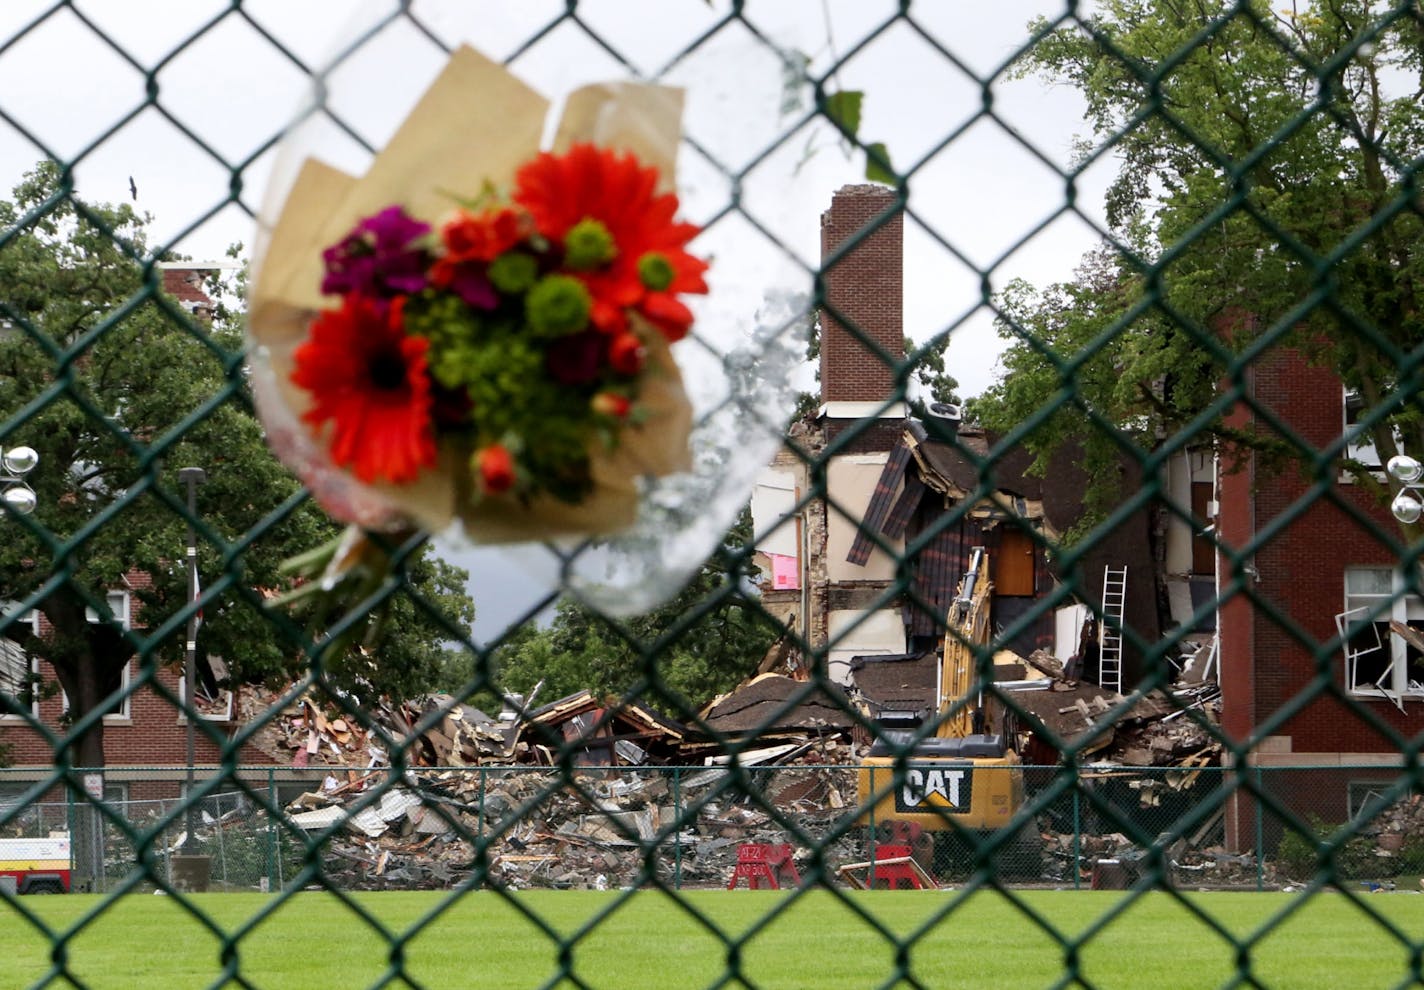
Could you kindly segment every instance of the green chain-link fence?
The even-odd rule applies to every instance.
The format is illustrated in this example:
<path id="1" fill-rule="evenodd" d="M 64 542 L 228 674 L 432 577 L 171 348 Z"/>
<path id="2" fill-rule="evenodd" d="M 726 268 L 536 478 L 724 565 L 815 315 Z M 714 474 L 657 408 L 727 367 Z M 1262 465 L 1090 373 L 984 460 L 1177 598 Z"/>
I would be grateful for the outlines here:
<path id="1" fill-rule="evenodd" d="M 1225 986 L 1356 985 L 1350 972 L 1298 977 L 1270 948 L 1331 897 L 1348 897 L 1388 986 L 1424 982 L 1408 901 L 1367 897 L 1421 885 L 1418 757 L 1424 684 L 1417 481 L 1393 454 L 1424 454 L 1418 372 L 1424 335 L 1424 205 L 1417 178 L 1424 146 L 1424 18 L 1416 0 L 1319 4 L 1105 2 L 991 16 L 948 4 L 898 2 L 489 5 L 491 54 L 533 77 L 571 64 L 653 81 L 779 72 L 782 104 L 767 145 L 729 157 L 690 121 L 682 151 L 721 199 L 696 219 L 790 258 L 817 325 L 822 378 L 752 503 L 751 524 L 656 622 L 560 611 L 547 638 L 552 593 L 533 595 L 509 629 L 477 643 L 456 575 L 436 564 L 420 537 L 392 550 L 398 569 L 350 613 L 319 616 L 335 636 L 387 606 L 386 643 L 333 652 L 274 598 L 281 559 L 331 534 L 311 500 L 261 448 L 242 367 L 241 304 L 185 280 L 226 270 L 171 253 L 223 216 L 253 214 L 288 108 L 242 125 L 229 96 L 203 90 L 240 37 L 258 101 L 271 77 L 315 81 L 332 142 L 371 150 L 356 111 L 376 106 L 392 37 L 439 53 L 458 42 L 440 5 L 367 5 L 333 62 L 312 53 L 326 20 L 283 31 L 273 11 L 233 0 L 160 31 L 167 8 L 122 25 L 96 5 L 70 0 L 6 14 L 0 52 L 3 138 L 32 169 L 0 210 L 0 448 L 35 447 L 40 464 L 7 463 L 1 594 L 0 837 L 68 836 L 77 914 L 2 889 L 8 937 L 44 947 L 0 973 L 3 986 L 111 986 L 85 951 L 147 892 L 167 893 L 213 944 L 196 986 L 310 985 L 321 962 L 291 946 L 286 970 L 248 946 L 301 921 L 308 887 L 331 892 L 347 925 L 381 946 L 361 985 L 439 986 L 420 954 L 491 897 L 523 922 L 524 985 L 1012 985 L 1108 985 L 1097 950 L 1163 898 L 1190 919 Z M 662 935 L 643 931 L 593 977 L 586 963 L 642 895 L 668 897 L 716 959 L 683 975 L 667 950 L 655 976 L 631 960 Z M 139 180 L 97 196 L 116 150 L 176 162 L 203 201 L 153 222 L 103 200 L 146 200 Z M 824 899 L 832 911 L 789 945 L 879 942 L 866 969 L 779 970 L 755 943 Z M 946 965 L 945 945 L 993 917 L 985 893 L 1012 908 L 1012 929 L 980 933 L 997 952 L 1044 944 L 1045 970 Z M 820 263 L 762 213 L 812 186 L 828 173 Z M 507 719 L 476 716 L 592 649 L 584 701 L 516 698 Z M 698 890 L 769 878 L 794 891 L 731 923 Z M 852 278 L 903 228 L 910 322 L 880 316 L 899 278 Z M 75 95 L 53 66 L 118 63 L 137 95 Z M 986 546 L 993 586 L 985 636 L 972 634 L 971 551 Z M 1251 918 L 1188 891 L 1292 891 Z M 197 895 L 177 859 L 196 857 L 212 888 L 263 891 L 260 903 Z M 1119 891 L 1056 914 L 1037 887 Z M 438 891 L 392 915 L 364 891 Z M 882 391 L 833 393 L 858 356 Z M 981 396 L 962 404 L 933 366 L 948 342 L 948 370 Z M 506 578 L 484 557 L 470 586 L 476 603 Z M 600 901 L 532 899 L 532 888 L 607 890 Z M 797 183 L 768 189 L 767 161 L 799 159 Z M 968 823 L 971 788 L 1000 818 Z M 867 168 L 881 185 L 828 196 Z M 202 584 L 182 565 L 191 528 Z M 758 58 L 717 62 L 726 41 Z M 735 96 L 716 122 L 738 130 Z M 0 849 L 0 875 L 26 871 Z"/>
<path id="2" fill-rule="evenodd" d="M 512 889 L 638 888 L 654 875 L 674 890 L 720 887 L 732 882 L 742 844 L 778 846 L 796 838 L 767 809 L 794 819 L 809 843 L 793 847 L 791 862 L 801 874 L 816 848 L 833 876 L 870 880 L 856 865 L 874 853 L 872 837 L 836 828 L 846 816 L 826 795 L 854 793 L 854 767 L 796 765 L 759 767 L 746 789 L 723 791 L 712 803 L 699 800 L 719 787 L 728 772 L 692 767 L 575 772 L 581 789 L 565 788 L 565 775 L 550 768 L 510 766 L 419 773 L 395 790 L 397 815 L 359 817 L 320 848 L 323 874 L 345 890 L 442 890 L 475 877 L 474 843 L 486 844 L 490 867 L 483 880 Z M 1273 890 L 1310 881 L 1316 868 L 1315 835 L 1300 835 L 1266 801 L 1252 799 L 1253 844 L 1247 853 L 1227 851 L 1222 816 L 1210 813 L 1194 829 L 1181 828 L 1182 817 L 1198 809 L 1220 810 L 1229 772 L 1210 767 L 1189 775 L 1163 768 L 1107 766 L 1082 769 L 1073 785 L 1034 816 L 1038 841 L 1003 866 L 1014 884 L 1121 890 L 1141 880 L 1153 853 L 1164 858 L 1163 883 L 1186 890 Z M 201 801 L 198 854 L 210 857 L 212 890 L 275 892 L 298 873 L 306 856 L 305 834 L 349 817 L 342 808 L 325 817 L 301 809 L 329 809 L 286 770 L 236 767 L 234 773 L 254 782 L 257 797 L 229 789 Z M 1256 785 L 1327 836 L 1342 794 L 1353 795 L 1345 821 L 1364 821 L 1337 867 L 1338 878 L 1372 890 L 1412 885 L 1424 874 L 1424 847 L 1414 801 L 1383 801 L 1389 783 L 1375 766 L 1257 768 L 1251 772 Z M 128 800 L 110 796 L 105 803 L 118 817 L 97 824 L 103 863 L 97 889 L 123 887 L 139 861 L 133 834 L 153 835 L 155 874 L 142 889 L 175 883 L 173 859 L 184 848 L 181 799 Z M 87 835 L 88 804 L 72 799 L 28 804 L 6 826 L 5 838 L 43 838 L 56 831 Z M 932 876 L 963 880 L 974 864 L 950 861 L 922 839 L 913 854 Z M 161 789 L 174 778 L 162 769 L 131 768 L 122 772 L 129 789 Z M 531 853 L 520 832 L 563 834 L 566 849 Z M 520 797 L 541 796 L 513 830 L 501 828 L 508 808 Z M 1025 770 L 1038 787 L 1071 772 L 1063 767 L 1030 767 Z M 427 807 L 450 809 L 456 825 L 434 814 L 421 830 Z M 393 856 L 378 839 L 407 839 Z M 893 829 L 882 824 L 877 841 L 894 843 Z M 417 832 L 432 839 L 426 849 L 408 837 Z M 10 770 L 0 778 L 27 776 L 28 771 Z M 592 805 L 580 792 L 600 798 Z"/>

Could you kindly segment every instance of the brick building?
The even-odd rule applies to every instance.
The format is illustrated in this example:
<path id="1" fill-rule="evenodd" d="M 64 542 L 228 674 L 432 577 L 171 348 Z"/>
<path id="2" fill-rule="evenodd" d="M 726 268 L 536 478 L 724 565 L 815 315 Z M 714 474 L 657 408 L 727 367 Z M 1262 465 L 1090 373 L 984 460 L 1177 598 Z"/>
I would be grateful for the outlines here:
<path id="1" fill-rule="evenodd" d="M 1389 535 L 1398 529 L 1373 496 L 1345 475 L 1322 497 L 1300 471 L 1267 472 L 1251 455 L 1223 471 L 1211 449 L 1189 449 L 1165 462 L 1157 479 L 1160 498 L 1107 534 L 1067 580 L 1087 600 L 1100 601 L 1103 564 L 1128 565 L 1130 578 L 1126 623 L 1144 644 L 1157 644 L 1165 628 L 1209 640 L 1219 628 L 1215 654 L 1222 686 L 1222 730 L 1234 740 L 1254 739 L 1257 766 L 1339 767 L 1327 787 L 1314 775 L 1306 812 L 1341 821 L 1400 763 L 1394 734 L 1411 739 L 1423 728 L 1424 658 L 1388 629 L 1388 620 L 1424 621 L 1424 602 L 1401 594 L 1394 547 L 1371 532 L 1367 519 Z M 1010 560 L 1016 548 L 1030 560 L 1020 575 L 996 574 L 1000 627 L 1036 604 L 1058 579 L 1025 532 L 1051 536 L 1073 525 L 1084 481 L 1068 456 L 1044 478 L 1025 476 L 1022 453 L 1010 450 L 988 467 L 992 487 L 1018 511 L 977 513 L 964 502 L 977 487 L 992 438 L 944 419 L 916 424 L 896 396 L 894 363 L 903 360 L 901 220 L 894 191 L 875 185 L 840 189 L 821 221 L 827 309 L 822 317 L 820 405 L 814 416 L 792 426 L 793 449 L 781 452 L 763 477 L 754 500 L 763 570 L 772 576 L 763 600 L 813 645 L 826 645 L 831 677 L 847 682 L 860 657 L 906 657 L 932 647 L 933 617 L 894 592 L 907 546 L 916 549 L 905 562 L 916 599 L 934 609 L 958 579 L 962 551 L 977 541 L 990 547 L 991 559 Z M 1337 377 L 1294 352 L 1278 349 L 1257 362 L 1248 378 L 1252 401 L 1268 409 L 1317 451 L 1338 443 L 1350 420 L 1349 401 Z M 1250 594 L 1234 594 L 1225 557 L 1219 586 L 1230 594 L 1216 616 L 1209 615 L 1219 582 L 1213 538 L 1232 548 L 1245 548 L 1267 533 L 1249 560 Z M 1255 846 L 1250 798 L 1228 810 L 1228 840 L 1238 850 Z M 1064 630 L 1033 622 L 1014 646 L 1025 648 L 1062 641 Z M 1276 715 L 1322 676 L 1331 689 L 1282 722 Z M 820 498 L 808 458 L 824 464 L 826 498 Z M 1369 610 L 1396 596 L 1400 600 L 1376 621 L 1365 621 Z M 1249 429 L 1254 414 L 1243 402 L 1231 425 Z M 1356 443 L 1350 455 L 1367 463 L 1373 452 Z M 1139 490 L 1128 461 L 1123 490 Z M 1348 648 L 1333 649 L 1339 628 L 1347 629 Z M 1142 671 L 1128 659 L 1125 686 Z M 919 538 L 931 525 L 940 532 L 929 544 Z M 1279 516 L 1300 513 L 1274 533 Z"/>
<path id="2" fill-rule="evenodd" d="M 761 478 L 753 502 L 764 573 L 772 575 L 763 603 L 813 645 L 825 645 L 829 675 L 848 684 L 857 658 L 933 653 L 943 633 L 942 620 L 975 545 L 988 547 L 996 588 L 994 622 L 1019 629 L 1009 644 L 1023 653 L 1056 645 L 1055 610 L 1043 603 L 1057 584 L 1043 546 L 1076 522 L 1081 512 L 1082 479 L 1068 458 L 1050 481 L 1027 474 L 1030 458 L 1023 450 L 996 451 L 994 438 L 977 429 L 961 428 L 957 410 L 942 409 L 920 421 L 897 395 L 897 366 L 905 361 L 903 315 L 903 216 L 895 191 L 879 185 L 856 185 L 839 189 L 821 220 L 826 305 L 821 315 L 819 409 L 791 430 L 792 449 L 783 450 Z M 1146 513 L 1137 513 L 1090 553 L 1073 579 L 1087 595 L 1100 592 L 1104 561 L 1129 564 L 1140 575 L 1152 574 Z M 1156 595 L 1152 580 L 1130 585 L 1127 620 L 1150 641 L 1157 636 Z M 826 498 L 812 497 L 818 489 L 805 455 L 824 465 Z M 1076 626 L 1063 639 L 1077 646 Z"/>
<path id="3" fill-rule="evenodd" d="M 160 666 L 141 672 L 138 659 L 132 659 L 114 688 L 123 694 L 104 717 L 105 794 L 112 800 L 142 800 L 176 797 L 186 776 L 188 727 L 184 713 L 170 698 L 184 697 L 182 666 Z M 7 695 L 7 708 L 0 711 L 0 744 L 11 763 L 0 775 L 0 807 L 51 772 L 57 742 L 68 730 L 68 700 L 59 688 L 54 672 L 42 656 L 24 654 L 13 641 L 0 636 L 0 691 Z M 236 732 L 231 692 L 216 686 L 209 677 L 206 691 L 201 683 L 197 707 L 204 724 L 195 727 L 195 764 L 213 766 L 221 761 L 221 747 L 209 730 L 220 740 Z M 174 264 L 161 266 L 164 291 L 197 319 L 207 319 L 214 303 L 202 286 L 208 268 Z M 121 587 L 109 589 L 106 602 L 117 623 L 126 628 L 143 628 L 138 594 L 148 583 L 148 575 L 130 570 Z M 275 764 L 274 756 L 252 745 L 243 745 L 238 760 L 245 765 Z M 38 613 L 29 614 L 30 630 L 43 639 L 52 632 Z M 100 617 L 90 610 L 87 620 L 99 623 Z M 34 691 L 33 684 L 48 685 L 47 689 Z"/>
<path id="4" fill-rule="evenodd" d="M 1424 618 L 1424 602 L 1403 592 L 1396 549 L 1385 540 L 1398 537 L 1398 526 L 1377 498 L 1343 472 L 1325 493 L 1299 467 L 1269 471 L 1260 457 L 1250 454 L 1219 478 L 1219 528 L 1223 546 L 1250 553 L 1240 575 L 1251 594 L 1232 594 L 1220 609 L 1222 727 L 1233 741 L 1255 740 L 1251 762 L 1260 767 L 1341 767 L 1337 773 L 1318 775 L 1307 805 L 1283 793 L 1291 773 L 1278 773 L 1283 797 L 1300 811 L 1340 822 L 1358 810 L 1364 796 L 1393 781 L 1401 762 L 1396 737 L 1416 737 L 1424 726 L 1424 657 L 1388 629 L 1389 619 L 1411 624 Z M 1312 450 L 1323 450 L 1340 441 L 1353 419 L 1350 400 L 1336 375 L 1290 349 L 1275 349 L 1256 361 L 1245 380 L 1249 398 L 1290 427 Z M 1229 810 L 1228 837 L 1238 849 L 1253 846 L 1251 801 L 1243 799 Z M 1270 426 L 1243 403 L 1232 413 L 1234 427 Z M 1378 453 L 1369 444 L 1350 444 L 1349 455 L 1364 464 L 1380 464 Z M 1288 718 L 1277 720 L 1306 691 L 1317 695 Z M 1223 590 L 1235 575 L 1223 569 Z"/>

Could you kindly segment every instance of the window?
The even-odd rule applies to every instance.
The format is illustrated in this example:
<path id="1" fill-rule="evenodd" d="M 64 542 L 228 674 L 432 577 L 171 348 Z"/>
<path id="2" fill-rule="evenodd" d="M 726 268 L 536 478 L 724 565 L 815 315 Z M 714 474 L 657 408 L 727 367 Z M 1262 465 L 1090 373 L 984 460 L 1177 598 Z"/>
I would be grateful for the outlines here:
<path id="1" fill-rule="evenodd" d="M 1372 817 L 1382 810 L 1400 799 L 1400 795 L 1393 793 L 1397 782 L 1392 780 L 1380 781 L 1349 781 L 1347 796 L 1349 819 L 1356 822 L 1366 816 Z"/>
<path id="2" fill-rule="evenodd" d="M 110 591 L 106 598 L 106 604 L 112 613 L 116 622 L 124 629 L 131 629 L 131 599 L 128 591 Z M 126 693 L 105 712 L 105 718 L 112 720 L 128 720 L 131 716 L 130 695 Z M 131 660 L 123 669 L 115 683 L 103 686 L 103 694 L 108 695 L 121 688 L 126 692 L 129 687 L 133 663 Z M 86 620 L 91 623 L 98 623 L 103 621 L 95 609 L 86 608 Z M 63 712 L 67 715 L 69 711 L 69 700 L 66 693 L 62 692 Z"/>
<path id="3" fill-rule="evenodd" d="M 232 720 L 234 706 L 234 695 L 230 689 L 223 687 L 214 687 L 206 683 L 207 678 L 203 677 L 205 665 L 200 657 L 197 662 L 198 674 L 195 685 L 196 704 L 190 707 L 195 709 L 200 719 L 223 722 Z M 190 708 L 187 704 L 187 689 L 186 676 L 178 681 L 178 694 L 182 707 L 179 713 L 179 722 L 185 722 Z"/>
<path id="4" fill-rule="evenodd" d="M 0 780 L 0 814 L 10 813 L 20 806 L 24 796 L 33 784 L 29 782 Z"/>
<path id="5" fill-rule="evenodd" d="M 196 801 L 196 806 L 200 811 L 202 820 L 206 825 L 229 815 L 245 815 L 251 812 L 253 804 L 252 798 L 238 783 L 228 779 Z M 186 802 L 189 791 L 186 780 L 180 787 L 180 796 Z"/>
<path id="6" fill-rule="evenodd" d="M 104 718 L 125 721 L 132 716 L 129 703 L 131 696 L 128 692 L 128 682 L 134 670 L 134 661 L 128 661 L 117 678 L 111 678 L 110 684 L 100 685 L 100 690 L 105 698 L 122 688 L 124 695 L 113 702 L 104 712 Z M 64 703 L 64 714 L 70 714 L 70 695 L 60 690 L 60 697 Z"/>
<path id="7" fill-rule="evenodd" d="M 1212 527 L 1214 520 L 1214 484 L 1210 481 L 1192 481 L 1191 486 L 1191 512 L 1194 519 L 1205 523 L 1204 528 L 1195 529 L 1192 538 L 1192 552 L 1191 575 L 1214 577 L 1216 569 L 1216 539 Z"/>
<path id="8" fill-rule="evenodd" d="M 130 594 L 125 591 L 112 591 L 107 594 L 106 602 L 115 619 L 123 629 L 131 629 L 130 614 Z M 90 623 L 99 623 L 101 619 L 97 611 L 92 608 L 86 608 L 86 620 Z"/>
<path id="9" fill-rule="evenodd" d="M 1344 577 L 1345 609 L 1335 620 L 1344 646 L 1346 686 L 1350 692 L 1363 697 L 1385 697 L 1396 701 L 1405 696 L 1424 697 L 1424 654 L 1390 631 L 1389 622 L 1395 620 L 1424 629 L 1424 603 L 1414 596 L 1406 595 L 1397 576 L 1390 568 L 1356 567 L 1346 569 Z"/>
<path id="10" fill-rule="evenodd" d="M 1343 433 L 1346 438 L 1345 457 L 1378 471 L 1383 471 L 1383 461 L 1371 435 L 1367 428 L 1361 427 L 1360 422 L 1367 412 L 1363 398 L 1357 390 L 1345 388 L 1343 395 Z M 1393 432 L 1397 450 L 1390 453 L 1402 452 L 1402 436 L 1396 426 Z"/>
<path id="11" fill-rule="evenodd" d="M 12 639 L 7 636 L 0 636 L 0 696 L 0 719 L 22 719 L 26 711 L 34 718 L 39 718 L 39 678 L 38 659 L 25 651 Z M 23 624 L 27 624 L 32 632 L 38 633 L 38 612 L 32 611 L 18 621 Z"/>

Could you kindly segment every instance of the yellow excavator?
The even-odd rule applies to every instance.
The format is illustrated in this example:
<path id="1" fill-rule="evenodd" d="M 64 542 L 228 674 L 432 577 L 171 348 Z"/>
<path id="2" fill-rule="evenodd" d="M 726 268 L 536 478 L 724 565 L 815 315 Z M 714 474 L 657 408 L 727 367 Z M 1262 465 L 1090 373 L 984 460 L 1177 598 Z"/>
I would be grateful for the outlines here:
<path id="1" fill-rule="evenodd" d="M 911 722 L 888 720 L 877 723 L 877 736 L 859 770 L 857 824 L 869 827 L 882 841 L 913 842 L 922 850 L 932 841 L 934 872 L 946 872 L 949 865 L 973 850 L 952 822 L 971 832 L 990 833 L 1007 827 L 1026 800 L 1021 760 L 1002 724 L 997 732 L 986 731 L 982 687 L 975 680 L 975 647 L 988 644 L 992 585 L 985 548 L 973 549 L 970 563 L 949 610 L 937 676 L 934 732 L 920 737 L 923 728 Z M 1031 825 L 1001 845 L 996 860 L 1007 869 L 1037 871 L 1036 834 Z M 897 770 L 903 756 L 904 771 Z"/>

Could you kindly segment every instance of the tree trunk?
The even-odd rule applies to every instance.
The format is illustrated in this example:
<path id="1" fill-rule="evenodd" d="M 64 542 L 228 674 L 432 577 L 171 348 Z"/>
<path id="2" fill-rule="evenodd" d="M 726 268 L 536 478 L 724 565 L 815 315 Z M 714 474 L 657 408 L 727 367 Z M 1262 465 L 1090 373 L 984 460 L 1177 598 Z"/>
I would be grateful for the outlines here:
<path id="1" fill-rule="evenodd" d="M 122 684 L 123 671 L 133 652 L 118 631 L 104 624 L 87 622 L 82 599 L 57 592 L 41 608 L 53 629 L 43 648 L 68 699 L 68 720 L 71 727 L 86 723 L 81 731 L 73 734 L 63 753 L 55 753 L 57 764 L 62 756 L 68 766 L 79 772 L 68 788 L 73 801 L 71 844 L 75 881 L 79 889 L 104 890 L 104 817 L 86 789 L 85 773 L 101 773 L 105 765 L 103 717 L 89 717 L 105 707 L 105 699 Z"/>

